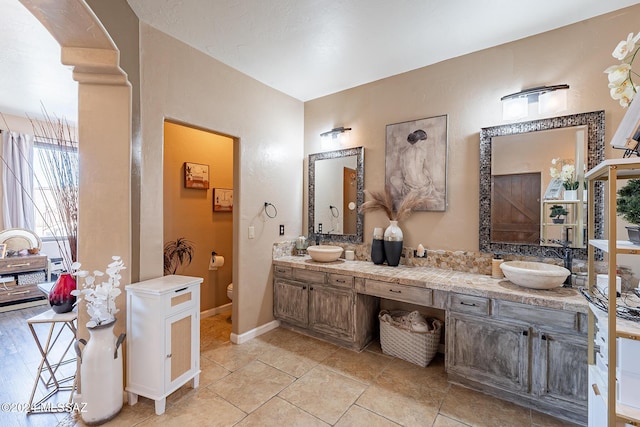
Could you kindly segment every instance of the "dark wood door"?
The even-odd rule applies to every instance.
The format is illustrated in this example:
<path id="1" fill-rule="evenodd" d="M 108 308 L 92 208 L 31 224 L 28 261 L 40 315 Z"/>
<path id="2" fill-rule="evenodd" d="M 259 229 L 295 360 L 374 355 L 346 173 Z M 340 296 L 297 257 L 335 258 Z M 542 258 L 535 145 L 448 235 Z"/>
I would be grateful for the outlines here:
<path id="1" fill-rule="evenodd" d="M 540 244 L 540 215 L 541 173 L 535 173 L 500 175 L 492 176 L 491 242 Z"/>
<path id="2" fill-rule="evenodd" d="M 347 235 L 352 234 L 356 234 L 356 223 L 357 213 L 355 209 L 349 209 L 349 204 L 353 202 L 355 206 L 357 198 L 356 170 L 351 168 L 343 167 L 343 210 L 344 214 L 343 219 L 343 234 Z"/>

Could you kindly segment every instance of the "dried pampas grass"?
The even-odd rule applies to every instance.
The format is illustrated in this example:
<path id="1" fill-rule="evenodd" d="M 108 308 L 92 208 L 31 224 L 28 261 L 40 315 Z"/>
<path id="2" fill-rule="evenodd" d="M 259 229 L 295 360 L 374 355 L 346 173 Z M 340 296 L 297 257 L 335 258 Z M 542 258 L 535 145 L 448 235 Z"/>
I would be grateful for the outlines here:
<path id="1" fill-rule="evenodd" d="M 365 195 L 368 195 L 372 200 L 363 203 L 359 212 L 364 214 L 381 210 L 385 212 L 389 220 L 400 221 L 409 217 L 414 210 L 421 206 L 420 196 L 418 191 L 412 191 L 403 198 L 398 207 L 397 211 L 395 210 L 393 200 L 389 188 L 385 186 L 385 191 L 371 191 L 365 190 Z"/>

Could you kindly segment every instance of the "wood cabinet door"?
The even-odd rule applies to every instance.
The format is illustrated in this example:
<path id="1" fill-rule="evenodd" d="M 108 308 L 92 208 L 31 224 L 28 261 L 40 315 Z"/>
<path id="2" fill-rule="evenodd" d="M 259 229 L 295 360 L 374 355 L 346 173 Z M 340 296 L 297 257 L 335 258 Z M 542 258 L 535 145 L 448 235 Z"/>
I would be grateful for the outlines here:
<path id="1" fill-rule="evenodd" d="M 533 393 L 542 400 L 552 401 L 556 405 L 562 407 L 565 403 L 570 404 L 575 411 L 575 404 L 586 408 L 588 396 L 588 371 L 587 358 L 588 352 L 587 337 L 573 334 L 555 332 L 540 328 L 535 341 L 535 353 L 533 369 L 533 378 L 534 382 Z"/>
<path id="2" fill-rule="evenodd" d="M 509 323 L 483 317 L 462 314 L 449 311 L 447 318 L 447 362 L 449 371 L 481 383 L 520 393 L 527 393 L 529 389 L 529 370 L 530 340 L 531 332 L 529 327 L 514 323 Z"/>
<path id="3" fill-rule="evenodd" d="M 321 285 L 312 285 L 309 294 L 310 301 L 309 318 L 309 322 L 310 328 L 326 335 L 345 340 L 353 340 L 354 296 L 353 291 Z"/>
<path id="4" fill-rule="evenodd" d="M 275 279 L 274 284 L 274 317 L 281 320 L 303 327 L 307 327 L 309 318 L 308 299 L 309 285 L 298 282 L 280 279 Z"/>

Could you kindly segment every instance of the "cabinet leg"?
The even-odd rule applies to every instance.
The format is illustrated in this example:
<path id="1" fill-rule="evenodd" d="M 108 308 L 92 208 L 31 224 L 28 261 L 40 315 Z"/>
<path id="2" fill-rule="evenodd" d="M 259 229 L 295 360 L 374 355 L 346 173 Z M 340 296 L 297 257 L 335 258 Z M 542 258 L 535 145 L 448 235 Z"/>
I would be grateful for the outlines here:
<path id="1" fill-rule="evenodd" d="M 155 401 L 155 411 L 157 415 L 161 415 L 165 412 L 166 398 L 164 398 Z"/>
<path id="2" fill-rule="evenodd" d="M 128 404 L 131 406 L 137 404 L 138 400 L 138 394 L 128 392 Z"/>
<path id="3" fill-rule="evenodd" d="M 191 381 L 191 387 L 194 388 L 194 389 L 199 387 L 199 374 L 196 374 Z"/>

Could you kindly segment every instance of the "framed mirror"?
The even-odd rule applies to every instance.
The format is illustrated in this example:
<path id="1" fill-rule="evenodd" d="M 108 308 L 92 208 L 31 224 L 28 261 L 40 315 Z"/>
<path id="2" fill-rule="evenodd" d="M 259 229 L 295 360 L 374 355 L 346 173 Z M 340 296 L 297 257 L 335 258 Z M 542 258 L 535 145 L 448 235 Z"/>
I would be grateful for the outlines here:
<path id="1" fill-rule="evenodd" d="M 543 257 L 555 257 L 558 245 L 553 241 L 570 240 L 575 258 L 586 259 L 585 230 L 588 221 L 583 193 L 584 171 L 592 168 L 604 160 L 605 120 L 604 111 L 599 111 L 482 128 L 480 134 L 480 248 L 481 252 L 505 253 Z M 550 172 L 553 158 L 573 165 L 580 187 L 578 200 L 565 200 L 563 192 L 554 187 Z M 604 195 L 601 185 L 597 185 L 593 195 L 595 206 L 595 226 L 596 238 L 603 237 Z M 556 225 L 551 216 L 553 205 L 561 205 L 568 222 Z M 505 218 L 505 203 L 510 204 L 512 212 L 521 219 Z"/>
<path id="2" fill-rule="evenodd" d="M 309 185 L 308 196 L 308 229 L 309 239 L 315 240 L 318 235 L 322 241 L 337 242 L 363 243 L 363 215 L 358 212 L 364 200 L 364 147 L 351 148 L 309 155 L 308 178 Z"/>

